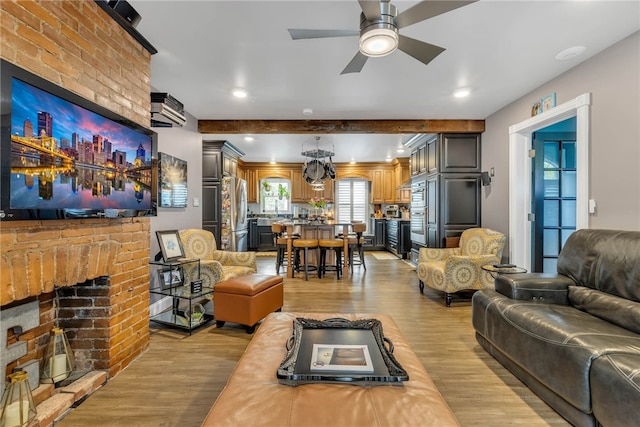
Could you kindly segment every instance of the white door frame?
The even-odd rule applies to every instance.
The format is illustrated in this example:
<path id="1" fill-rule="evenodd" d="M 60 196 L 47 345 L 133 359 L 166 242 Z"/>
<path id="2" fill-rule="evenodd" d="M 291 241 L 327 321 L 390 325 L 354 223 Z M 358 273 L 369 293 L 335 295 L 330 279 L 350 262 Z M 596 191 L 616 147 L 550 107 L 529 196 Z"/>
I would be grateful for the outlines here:
<path id="1" fill-rule="evenodd" d="M 509 262 L 525 268 L 531 272 L 531 223 L 528 219 L 528 215 L 531 211 L 531 178 L 532 169 L 529 151 L 532 146 L 532 134 L 536 131 L 572 117 L 576 117 L 576 229 L 588 228 L 589 224 L 588 198 L 589 192 L 589 141 L 591 93 L 586 93 L 540 114 L 509 127 Z"/>

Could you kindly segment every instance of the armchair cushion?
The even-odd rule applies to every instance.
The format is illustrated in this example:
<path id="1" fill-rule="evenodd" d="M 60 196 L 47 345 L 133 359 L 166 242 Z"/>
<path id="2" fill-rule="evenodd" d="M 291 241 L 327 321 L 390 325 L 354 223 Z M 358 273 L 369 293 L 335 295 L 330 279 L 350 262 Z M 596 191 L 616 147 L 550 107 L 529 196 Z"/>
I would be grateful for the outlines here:
<path id="1" fill-rule="evenodd" d="M 234 252 L 217 250 L 216 242 L 213 233 L 205 230 L 197 229 L 185 229 L 179 231 L 186 257 L 192 259 L 200 259 L 200 275 L 204 285 L 213 285 L 218 282 L 243 275 L 252 274 L 257 272 L 257 264 L 256 257 L 254 252 Z"/>

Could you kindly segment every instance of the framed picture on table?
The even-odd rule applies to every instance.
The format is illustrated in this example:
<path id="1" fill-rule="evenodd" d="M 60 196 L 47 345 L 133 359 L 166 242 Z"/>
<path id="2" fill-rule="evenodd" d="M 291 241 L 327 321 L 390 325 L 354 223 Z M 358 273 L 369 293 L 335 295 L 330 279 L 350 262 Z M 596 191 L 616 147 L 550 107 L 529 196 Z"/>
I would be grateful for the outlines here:
<path id="1" fill-rule="evenodd" d="M 185 257 L 184 250 L 177 230 L 169 230 L 165 231 L 156 231 L 156 233 L 164 262 L 174 261 Z"/>
<path id="2" fill-rule="evenodd" d="M 162 290 L 167 290 L 174 287 L 180 286 L 184 284 L 184 270 L 180 267 L 178 268 L 169 268 L 158 270 L 158 277 L 160 285 Z"/>

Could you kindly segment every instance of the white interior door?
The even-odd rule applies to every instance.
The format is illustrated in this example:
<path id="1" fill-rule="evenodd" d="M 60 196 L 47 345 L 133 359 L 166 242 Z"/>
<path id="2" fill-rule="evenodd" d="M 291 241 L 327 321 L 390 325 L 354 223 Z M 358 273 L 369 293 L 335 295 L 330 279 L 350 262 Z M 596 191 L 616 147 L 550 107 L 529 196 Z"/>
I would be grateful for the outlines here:
<path id="1" fill-rule="evenodd" d="M 577 186 L 576 193 L 576 229 L 588 228 L 589 224 L 588 198 L 589 192 L 589 138 L 591 93 L 586 93 L 567 102 L 517 124 L 509 127 L 509 258 L 510 262 L 527 269 L 531 272 L 532 248 L 532 227 L 529 220 L 531 212 L 532 200 L 532 169 L 529 151 L 532 146 L 532 134 L 536 131 L 572 117 L 576 117 L 576 166 L 577 170 L 576 179 Z"/>

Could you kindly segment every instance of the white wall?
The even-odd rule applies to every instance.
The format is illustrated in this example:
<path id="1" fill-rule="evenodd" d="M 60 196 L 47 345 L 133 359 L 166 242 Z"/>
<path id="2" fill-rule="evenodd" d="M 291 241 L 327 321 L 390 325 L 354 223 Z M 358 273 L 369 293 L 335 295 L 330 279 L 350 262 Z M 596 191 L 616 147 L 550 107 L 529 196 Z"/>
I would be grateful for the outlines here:
<path id="1" fill-rule="evenodd" d="M 558 77 L 548 82 L 501 110 L 486 118 L 482 144 L 482 159 L 483 171 L 495 166 L 495 175 L 489 187 L 483 187 L 482 225 L 506 233 L 509 229 L 508 211 L 509 171 L 508 155 L 509 151 L 509 126 L 520 122 L 530 117 L 531 103 L 555 91 L 558 105 L 587 92 L 592 93 L 590 156 L 590 197 L 597 202 L 597 212 L 590 216 L 589 228 L 640 230 L 640 33 L 639 31 Z"/>
<path id="2" fill-rule="evenodd" d="M 187 128 L 171 127 L 173 128 L 153 128 L 158 134 L 158 151 L 187 161 L 188 200 L 189 204 L 187 208 L 158 208 L 158 216 L 151 219 L 151 229 L 150 238 L 151 248 L 150 253 L 152 258 L 160 250 L 155 232 L 159 230 L 170 230 L 188 228 L 202 228 L 202 212 L 201 207 L 193 207 L 194 197 L 202 201 L 202 137 L 200 133 L 192 131 Z"/>

